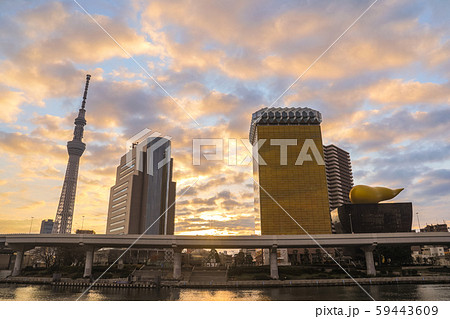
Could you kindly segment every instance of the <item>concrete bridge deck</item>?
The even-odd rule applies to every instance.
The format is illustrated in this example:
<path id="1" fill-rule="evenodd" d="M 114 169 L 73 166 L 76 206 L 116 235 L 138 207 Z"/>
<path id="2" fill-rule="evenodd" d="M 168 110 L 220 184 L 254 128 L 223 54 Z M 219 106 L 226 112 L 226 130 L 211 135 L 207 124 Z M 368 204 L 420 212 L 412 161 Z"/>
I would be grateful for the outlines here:
<path id="1" fill-rule="evenodd" d="M 47 234 L 0 234 L 0 248 L 7 249 L 13 246 L 58 246 L 89 245 L 97 248 L 110 247 L 122 248 L 129 247 L 132 243 L 134 248 L 171 248 L 175 247 L 190 248 L 268 248 L 276 246 L 280 248 L 300 248 L 317 247 L 317 242 L 324 247 L 337 247 L 360 246 L 376 244 L 381 245 L 387 245 L 391 244 L 404 245 L 450 244 L 450 232 L 411 233 L 378 233 L 356 234 L 322 234 L 312 235 L 315 241 L 306 235 L 240 236 L 194 236 L 172 235 L 167 236 L 143 235 L 119 235 Z"/>

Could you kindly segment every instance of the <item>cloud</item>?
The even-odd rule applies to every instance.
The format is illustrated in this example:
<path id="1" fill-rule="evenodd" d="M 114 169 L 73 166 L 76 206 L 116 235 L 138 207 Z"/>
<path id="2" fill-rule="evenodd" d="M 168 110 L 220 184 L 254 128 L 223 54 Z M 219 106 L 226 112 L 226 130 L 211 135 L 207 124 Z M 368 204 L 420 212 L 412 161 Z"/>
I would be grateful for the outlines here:
<path id="1" fill-rule="evenodd" d="M 163 1 L 120 3 L 107 9 L 86 4 L 86 8 L 105 29 L 158 81 L 177 103 L 153 81 L 75 4 L 68 2 L 46 1 L 22 7 L 21 2 L 0 5 L 0 103 L 2 107 L 0 135 L 1 166 L 0 181 L 1 220 L 28 219 L 31 211 L 38 218 L 54 218 L 67 161 L 66 141 L 72 139 L 74 119 L 78 112 L 86 72 L 93 74 L 88 97 L 84 141 L 88 146 L 81 160 L 73 227 L 80 227 L 81 216 L 86 215 L 85 225 L 104 233 L 110 187 L 114 184 L 116 166 L 125 151 L 125 141 L 145 127 L 172 137 L 172 155 L 174 159 L 174 177 L 180 194 L 199 177 L 198 182 L 176 204 L 177 232 L 185 234 L 250 234 L 258 223 L 253 210 L 252 166 L 228 166 L 227 161 L 228 138 L 246 138 L 252 113 L 272 103 L 367 7 L 368 3 L 357 1 L 230 1 L 220 2 L 183 0 L 176 3 Z M 414 207 L 432 219 L 446 209 L 446 168 L 449 162 L 449 61 L 448 20 L 445 15 L 445 4 L 400 1 L 377 3 L 275 104 L 282 106 L 308 106 L 323 112 L 322 132 L 325 144 L 333 143 L 351 152 L 356 182 L 389 186 L 408 186 L 398 200 L 414 200 Z M 192 138 L 224 138 L 225 156 L 223 161 L 203 161 L 201 166 L 192 166 Z M 20 208 L 40 201 L 47 203 L 35 210 Z M 177 102 L 200 123 L 198 128 Z M 19 226 L 12 222 L 11 230 L 19 230 Z M 21 231 L 28 232 L 25 221 Z M 248 155 L 244 149 L 238 156 Z"/>
<path id="2" fill-rule="evenodd" d="M 422 175 L 422 176 L 417 183 L 424 191 L 419 193 L 417 192 L 415 193 L 421 197 L 425 196 L 428 198 L 446 198 L 448 199 L 450 195 L 448 190 L 450 189 L 450 169 L 437 169 L 426 173 Z"/>
<path id="3" fill-rule="evenodd" d="M 58 147 L 54 142 L 49 141 L 36 137 L 32 137 L 25 134 L 19 133 L 9 133 L 0 131 L 0 148 L 5 152 L 23 156 L 26 155 L 32 155 L 36 154 L 36 149 L 39 149 L 41 155 L 46 153 L 54 155 L 57 154 L 59 158 L 64 158 L 63 152 L 62 148 Z"/>
<path id="4" fill-rule="evenodd" d="M 34 201 L 22 206 L 18 207 L 18 209 L 27 210 L 31 210 L 40 207 L 45 206 L 46 202 L 41 200 L 42 201 Z"/>
<path id="5" fill-rule="evenodd" d="M 21 41 L 14 41 L 15 34 L 11 34 L 8 42 L 16 42 L 13 51 L 6 46 L 0 46 L 0 52 L 8 58 L 0 63 L 1 83 L 25 92 L 28 98 L 41 105 L 44 98 L 59 97 L 73 97 L 79 94 L 79 79 L 83 78 L 84 71 L 76 67 L 75 63 L 81 63 L 89 65 L 116 57 L 128 57 L 85 13 L 75 10 L 74 5 L 57 2 L 50 2 L 18 13 L 14 19 L 9 20 L 18 30 L 25 30 L 21 34 Z M 126 25 L 124 21 L 100 15 L 93 16 L 130 54 L 158 54 L 157 49 L 141 35 Z M 100 79 L 102 73 L 99 69 L 89 67 L 90 71 Z"/>
<path id="6" fill-rule="evenodd" d="M 369 98 L 375 102 L 383 104 L 398 104 L 402 105 L 421 104 L 448 104 L 450 101 L 450 87 L 448 83 L 444 84 L 430 83 L 423 83 L 416 81 L 410 81 L 404 82 L 400 79 L 396 79 L 392 80 L 382 80 L 370 88 Z"/>
<path id="7" fill-rule="evenodd" d="M 0 86 L 0 106 L 2 110 L 0 114 L 0 122 L 7 123 L 12 123 L 16 121 L 18 115 L 21 111 L 20 107 L 26 100 L 22 92 L 9 91 L 4 87 Z"/>
<path id="8" fill-rule="evenodd" d="M 169 57 L 172 69 L 177 72 L 187 68 L 196 68 L 204 71 L 219 70 L 228 76 L 244 80 L 259 79 L 273 75 L 285 75 L 297 77 L 351 24 L 366 7 L 364 3 L 352 1 L 338 3 L 320 2 L 287 2 L 282 5 L 277 5 L 271 1 L 259 2 L 257 6 L 254 1 L 241 1 L 237 3 L 227 3 L 227 10 L 222 9 L 223 4 L 214 4 L 207 1 L 188 1 L 180 1 L 175 4 L 164 1 L 152 1 L 144 12 L 144 30 L 157 42 L 161 43 Z M 373 7 L 332 49 L 332 54 L 328 54 L 308 72 L 308 78 L 335 79 L 408 66 L 414 61 L 428 56 L 440 47 L 440 38 L 446 35 L 442 32 L 433 32 L 418 21 L 416 17 L 423 12 L 424 8 L 417 5 L 410 5 L 406 12 L 404 3 L 400 1 Z"/>

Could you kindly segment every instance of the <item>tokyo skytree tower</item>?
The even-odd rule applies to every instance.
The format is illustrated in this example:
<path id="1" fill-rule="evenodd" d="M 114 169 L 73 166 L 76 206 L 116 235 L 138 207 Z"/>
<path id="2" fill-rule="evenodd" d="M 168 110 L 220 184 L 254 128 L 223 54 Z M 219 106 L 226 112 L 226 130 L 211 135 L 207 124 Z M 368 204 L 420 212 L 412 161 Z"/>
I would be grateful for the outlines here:
<path id="1" fill-rule="evenodd" d="M 52 231 L 52 233 L 67 234 L 71 233 L 75 199 L 78 173 L 79 163 L 81 157 L 86 147 L 86 144 L 82 142 L 84 127 L 86 125 L 85 114 L 85 107 L 90 77 L 89 73 L 86 77 L 86 83 L 81 108 L 75 121 L 74 135 L 72 140 L 67 142 L 67 147 L 69 158 L 59 203 L 55 220 Z"/>

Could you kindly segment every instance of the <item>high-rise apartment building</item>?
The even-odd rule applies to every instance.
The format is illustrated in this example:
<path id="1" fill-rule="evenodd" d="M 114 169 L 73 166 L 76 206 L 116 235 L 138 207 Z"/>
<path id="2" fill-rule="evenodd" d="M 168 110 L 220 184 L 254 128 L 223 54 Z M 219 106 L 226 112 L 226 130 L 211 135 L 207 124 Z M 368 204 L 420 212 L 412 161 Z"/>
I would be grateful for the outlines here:
<path id="1" fill-rule="evenodd" d="M 344 204 L 350 204 L 349 193 L 353 186 L 353 179 L 350 154 L 344 150 L 332 144 L 330 145 L 324 146 L 324 157 L 326 170 L 328 189 L 328 194 L 330 207 L 330 211 Z"/>
<path id="2" fill-rule="evenodd" d="M 254 154 L 255 204 L 255 209 L 260 213 L 261 235 L 301 234 L 305 233 L 297 223 L 310 234 L 322 234 L 331 233 L 331 223 L 330 218 L 326 174 L 323 156 L 323 151 L 321 131 L 321 116 L 320 112 L 307 108 L 293 107 L 295 108 L 264 108 L 256 112 L 252 116 L 250 131 L 250 142 L 254 145 L 256 150 L 259 146 L 259 157 Z"/>
<path id="3" fill-rule="evenodd" d="M 40 233 L 41 234 L 50 234 L 52 233 L 53 225 L 54 223 L 52 219 L 45 219 L 47 220 L 42 220 L 41 224 Z"/>
<path id="4" fill-rule="evenodd" d="M 134 145 L 132 149 L 122 157 L 116 172 L 116 182 L 110 191 L 110 195 L 106 234 L 140 234 L 145 233 L 149 235 L 172 235 L 174 231 L 175 205 L 175 197 L 176 183 L 172 181 L 173 159 L 170 158 L 170 140 L 160 137 L 156 137 Z"/>

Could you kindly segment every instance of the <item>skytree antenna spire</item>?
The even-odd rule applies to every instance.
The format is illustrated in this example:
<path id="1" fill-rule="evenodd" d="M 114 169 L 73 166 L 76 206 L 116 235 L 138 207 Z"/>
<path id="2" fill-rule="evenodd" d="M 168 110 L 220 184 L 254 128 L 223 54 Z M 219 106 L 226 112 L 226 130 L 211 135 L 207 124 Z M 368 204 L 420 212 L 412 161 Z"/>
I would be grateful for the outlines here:
<path id="1" fill-rule="evenodd" d="M 85 109 L 88 88 L 91 75 L 87 74 L 85 88 L 82 103 L 78 115 L 74 122 L 75 126 L 74 130 L 73 139 L 67 143 L 67 147 L 69 158 L 59 203 L 55 220 L 52 231 L 52 233 L 66 233 L 71 234 L 74 207 L 78 173 L 80 158 L 85 150 L 86 144 L 82 142 L 84 127 L 86 125 L 85 114 L 86 110 Z"/>

